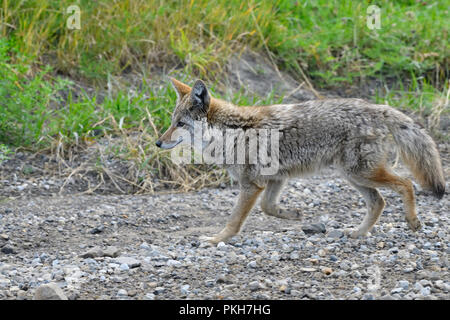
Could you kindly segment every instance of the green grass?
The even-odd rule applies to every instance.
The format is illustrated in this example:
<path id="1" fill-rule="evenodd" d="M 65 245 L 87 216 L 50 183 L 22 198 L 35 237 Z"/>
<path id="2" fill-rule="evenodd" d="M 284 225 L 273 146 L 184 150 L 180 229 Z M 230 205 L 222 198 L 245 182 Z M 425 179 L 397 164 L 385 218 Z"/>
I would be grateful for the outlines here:
<path id="1" fill-rule="evenodd" d="M 21 53 L 36 59 L 41 63 L 49 61 L 59 71 L 93 80 L 97 82 L 105 79 L 108 73 L 119 74 L 127 68 L 136 68 L 142 61 L 171 63 L 180 62 L 186 67 L 186 71 L 207 78 L 221 72 L 224 63 L 232 52 L 246 46 L 271 54 L 276 62 L 300 78 L 299 67 L 314 79 L 317 85 L 328 86 L 352 82 L 373 75 L 424 76 L 436 86 L 441 86 L 448 75 L 449 41 L 448 7 L 444 1 L 364 1 L 334 0 L 276 1 L 204 0 L 160 1 L 156 0 L 92 1 L 82 0 L 78 2 L 81 12 L 81 30 L 69 30 L 66 26 L 66 21 L 69 16 L 64 10 L 75 2 L 71 0 L 47 0 L 11 1 L 5 0 L 0 11 L 1 20 L 0 35 L 15 39 Z M 368 4 L 377 4 L 381 9 L 381 30 L 369 30 L 366 25 L 367 16 L 366 12 Z"/>

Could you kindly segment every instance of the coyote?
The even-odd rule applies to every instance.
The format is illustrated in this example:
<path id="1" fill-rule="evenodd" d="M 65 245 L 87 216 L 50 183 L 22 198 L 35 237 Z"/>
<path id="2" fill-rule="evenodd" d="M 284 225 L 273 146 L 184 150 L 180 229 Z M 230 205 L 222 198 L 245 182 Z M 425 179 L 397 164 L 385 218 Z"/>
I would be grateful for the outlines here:
<path id="1" fill-rule="evenodd" d="M 385 205 L 385 201 L 378 191 L 377 187 L 388 187 L 401 195 L 404 205 L 406 221 L 412 230 L 417 232 L 422 226 L 416 214 L 413 184 L 410 180 L 396 175 L 389 166 L 387 159 L 391 144 L 391 136 L 397 146 L 401 157 L 421 186 L 432 191 L 437 198 L 441 199 L 445 192 L 445 181 L 438 150 L 432 138 L 409 117 L 387 105 L 375 105 L 360 99 L 336 99 L 314 100 L 294 104 L 261 106 L 236 106 L 228 102 L 212 97 L 202 80 L 197 80 L 192 88 L 176 79 L 170 78 L 178 97 L 169 128 L 156 143 L 159 148 L 171 149 L 180 143 L 182 139 L 172 140 L 172 134 L 180 127 L 192 133 L 194 121 L 201 121 L 211 128 L 228 129 L 277 129 L 279 133 L 279 171 L 272 175 L 261 175 L 261 165 L 248 163 L 224 165 L 231 175 L 240 183 L 240 196 L 224 229 L 212 237 L 201 237 L 215 244 L 228 239 L 238 233 L 261 192 L 264 192 L 261 202 L 262 211 L 267 215 L 290 219 L 299 219 L 299 213 L 281 208 L 278 204 L 280 192 L 289 178 L 315 172 L 323 167 L 334 166 L 348 182 L 363 195 L 367 206 L 367 213 L 362 222 L 356 229 L 347 231 L 350 237 L 363 236 L 370 231 L 379 218 Z"/>

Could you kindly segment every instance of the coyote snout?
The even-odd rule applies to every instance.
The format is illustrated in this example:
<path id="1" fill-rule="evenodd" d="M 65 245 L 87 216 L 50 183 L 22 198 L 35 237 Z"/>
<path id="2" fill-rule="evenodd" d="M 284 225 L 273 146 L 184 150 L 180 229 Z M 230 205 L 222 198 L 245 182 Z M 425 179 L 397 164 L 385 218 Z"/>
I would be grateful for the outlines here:
<path id="1" fill-rule="evenodd" d="M 225 241 L 238 233 L 259 195 L 263 192 L 261 207 L 266 214 L 280 218 L 299 219 L 301 215 L 294 210 L 286 210 L 278 205 L 279 196 L 288 179 L 317 171 L 322 168 L 331 166 L 340 172 L 354 188 L 360 192 L 366 201 L 368 211 L 361 224 L 350 235 L 354 237 L 365 235 L 379 219 L 386 202 L 376 188 L 381 187 L 388 187 L 400 194 L 404 203 L 405 217 L 410 228 L 414 231 L 419 230 L 421 225 L 416 213 L 414 190 L 410 180 L 396 175 L 389 166 L 386 159 L 393 142 L 398 146 L 402 159 L 422 186 L 431 190 L 437 198 L 442 198 L 445 192 L 445 182 L 439 154 L 436 145 L 429 135 L 404 114 L 386 105 L 375 105 L 359 99 L 339 99 L 317 100 L 287 105 L 255 106 L 238 107 L 228 102 L 211 97 L 205 85 L 201 80 L 197 80 L 192 88 L 172 78 L 170 78 L 178 96 L 170 127 L 155 144 L 159 147 L 169 149 L 184 141 L 182 137 L 173 138 L 177 128 L 182 128 L 194 136 L 195 122 L 202 122 L 209 128 L 225 131 L 238 129 L 244 132 L 244 146 L 251 146 L 251 139 L 247 142 L 247 134 L 253 130 L 275 130 L 279 135 L 279 140 L 276 145 L 277 162 L 277 170 L 270 174 L 264 174 L 264 164 L 251 162 L 251 147 L 245 155 L 242 163 L 225 163 L 224 166 L 240 184 L 240 194 L 227 225 L 220 233 L 207 239 L 213 243 Z M 225 151 L 238 150 L 237 143 L 231 140 Z M 212 145 L 218 137 L 213 137 L 207 144 Z"/>

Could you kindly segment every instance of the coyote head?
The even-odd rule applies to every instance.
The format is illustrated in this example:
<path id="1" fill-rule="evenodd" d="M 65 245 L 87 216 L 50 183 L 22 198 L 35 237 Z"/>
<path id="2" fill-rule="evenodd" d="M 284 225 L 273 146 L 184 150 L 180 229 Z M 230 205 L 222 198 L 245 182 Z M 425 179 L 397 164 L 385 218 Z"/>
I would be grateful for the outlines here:
<path id="1" fill-rule="evenodd" d="M 193 134 L 194 128 L 194 122 L 205 119 L 207 115 L 211 99 L 208 91 L 203 81 L 197 80 L 192 88 L 185 84 L 171 77 L 170 79 L 177 94 L 177 100 L 173 115 L 172 113 L 171 125 L 167 131 L 155 142 L 157 146 L 164 149 L 171 149 L 183 141 L 182 135 L 175 140 L 172 140 L 172 136 L 177 128 L 182 128 Z"/>

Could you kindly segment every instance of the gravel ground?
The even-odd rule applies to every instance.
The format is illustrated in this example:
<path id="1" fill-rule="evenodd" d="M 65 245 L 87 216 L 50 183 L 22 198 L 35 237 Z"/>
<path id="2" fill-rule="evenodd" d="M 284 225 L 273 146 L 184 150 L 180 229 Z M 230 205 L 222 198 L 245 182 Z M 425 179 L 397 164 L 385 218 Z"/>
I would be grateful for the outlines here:
<path id="1" fill-rule="evenodd" d="M 349 240 L 342 231 L 360 224 L 366 211 L 363 198 L 335 173 L 326 171 L 322 175 L 292 180 L 283 192 L 282 205 L 302 211 L 303 221 L 293 221 L 264 216 L 259 207 L 254 208 L 241 233 L 228 243 L 212 247 L 197 240 L 202 235 L 211 235 L 224 227 L 238 193 L 236 186 L 219 189 L 208 189 L 192 193 L 171 193 L 151 195 L 29 195 L 16 198 L 4 198 L 0 203 L 0 299 L 26 299 L 55 297 L 73 299 L 450 299 L 449 257 L 450 249 L 448 192 L 440 202 L 427 195 L 416 185 L 418 213 L 424 228 L 414 235 L 407 227 L 400 198 L 388 189 L 381 190 L 387 204 L 379 223 L 367 238 Z M 445 150 L 442 154 L 447 178 L 449 157 Z M 397 170 L 404 176 L 408 173 L 401 167 Z"/>

